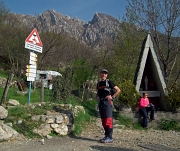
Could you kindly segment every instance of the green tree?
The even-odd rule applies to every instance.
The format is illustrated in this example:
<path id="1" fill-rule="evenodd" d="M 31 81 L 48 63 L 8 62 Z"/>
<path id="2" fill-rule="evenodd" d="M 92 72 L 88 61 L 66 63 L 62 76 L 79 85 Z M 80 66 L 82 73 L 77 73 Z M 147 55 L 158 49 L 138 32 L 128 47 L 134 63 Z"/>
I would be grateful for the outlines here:
<path id="1" fill-rule="evenodd" d="M 169 87 L 173 87 L 173 85 L 177 84 L 178 81 L 180 77 L 180 71 L 178 58 L 180 50 L 180 36 L 179 38 L 180 32 L 180 4 L 179 0 L 128 0 L 129 5 L 127 8 L 127 16 L 125 17 L 129 18 L 134 19 L 134 22 L 137 26 L 142 28 L 150 32 L 153 38 L 162 68 L 163 73 L 165 77 L 166 83 L 167 83 Z"/>
<path id="2" fill-rule="evenodd" d="M 113 49 L 114 51 L 113 58 L 107 61 L 107 65 L 110 71 L 110 75 L 112 79 L 116 82 L 122 82 L 123 79 L 129 80 L 133 81 L 137 65 L 142 44 L 142 42 L 145 36 L 145 32 L 134 25 L 135 24 L 123 22 L 121 26 L 121 30 L 119 32 L 118 36 L 116 40 L 116 43 Z"/>
<path id="3" fill-rule="evenodd" d="M 73 63 L 74 70 L 75 68 L 74 73 L 74 83 L 77 88 L 78 88 L 79 92 L 79 94 L 83 94 L 81 96 L 81 98 L 83 101 L 84 99 L 85 92 L 88 86 L 87 87 L 88 82 L 86 81 L 91 80 L 92 80 L 93 74 L 94 71 L 93 71 L 91 66 L 89 62 L 85 59 L 82 58 L 77 60 Z"/>

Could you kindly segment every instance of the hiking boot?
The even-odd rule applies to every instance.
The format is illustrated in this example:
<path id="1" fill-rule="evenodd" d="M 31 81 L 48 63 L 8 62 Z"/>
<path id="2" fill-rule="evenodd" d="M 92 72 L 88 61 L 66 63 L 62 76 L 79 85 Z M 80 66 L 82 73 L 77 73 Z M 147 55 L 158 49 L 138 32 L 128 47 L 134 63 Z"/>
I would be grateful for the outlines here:
<path id="1" fill-rule="evenodd" d="M 101 144 L 107 137 L 105 136 L 104 138 L 100 139 Z"/>
<path id="2" fill-rule="evenodd" d="M 112 143 L 113 141 L 114 140 L 108 137 L 105 137 L 107 138 L 103 140 L 102 143 Z"/>

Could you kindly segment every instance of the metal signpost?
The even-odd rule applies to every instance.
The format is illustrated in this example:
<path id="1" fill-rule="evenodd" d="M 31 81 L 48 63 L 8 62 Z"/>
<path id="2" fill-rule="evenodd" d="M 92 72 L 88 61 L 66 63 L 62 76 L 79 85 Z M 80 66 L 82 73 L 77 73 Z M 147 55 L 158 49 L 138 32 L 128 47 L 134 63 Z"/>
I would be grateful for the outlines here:
<path id="1" fill-rule="evenodd" d="M 37 28 L 35 28 L 26 39 L 25 42 L 25 48 L 29 49 L 30 51 L 31 49 L 29 63 L 26 67 L 26 71 L 27 81 L 29 81 L 28 96 L 28 105 L 30 102 L 31 87 L 33 80 L 34 82 L 36 77 L 37 63 L 37 56 L 34 52 L 34 51 L 42 53 L 42 43 L 38 33 L 36 29 Z"/>

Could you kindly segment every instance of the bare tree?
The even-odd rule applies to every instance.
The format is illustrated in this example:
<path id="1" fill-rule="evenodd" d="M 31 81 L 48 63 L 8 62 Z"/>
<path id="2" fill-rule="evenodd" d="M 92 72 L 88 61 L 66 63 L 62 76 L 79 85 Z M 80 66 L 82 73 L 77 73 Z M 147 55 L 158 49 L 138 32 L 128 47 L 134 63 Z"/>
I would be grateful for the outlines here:
<path id="1" fill-rule="evenodd" d="M 180 50 L 180 0 L 128 0 L 129 5 L 127 8 L 127 17 L 132 19 L 133 18 L 136 24 L 136 25 L 140 26 L 151 33 L 151 34 L 154 39 L 154 41 L 159 58 L 162 68 L 166 83 L 171 87 L 171 85 L 177 83 L 173 81 L 178 81 L 180 69 L 179 66 L 178 58 Z"/>

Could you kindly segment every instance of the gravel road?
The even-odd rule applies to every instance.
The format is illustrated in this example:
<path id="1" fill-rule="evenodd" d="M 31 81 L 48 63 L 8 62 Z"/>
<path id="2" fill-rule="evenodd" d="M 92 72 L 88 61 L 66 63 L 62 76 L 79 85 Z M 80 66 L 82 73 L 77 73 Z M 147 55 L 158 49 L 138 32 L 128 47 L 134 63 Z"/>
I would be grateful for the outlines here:
<path id="1" fill-rule="evenodd" d="M 67 136 L 63 137 L 54 137 L 51 139 L 44 138 L 44 145 L 40 139 L 34 140 L 17 141 L 5 142 L 0 142 L 0 151 L 146 151 L 150 150 L 157 151 L 176 151 L 180 150 L 180 132 L 170 131 L 163 131 L 150 129 L 148 130 L 142 130 L 120 129 L 115 126 L 113 135 L 114 139 L 114 143 L 106 144 L 99 143 L 99 139 L 103 137 L 103 131 L 101 125 L 100 119 L 98 117 L 95 123 L 93 122 L 87 125 L 87 127 L 80 136 L 74 137 Z"/>

